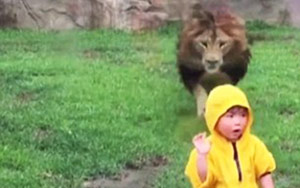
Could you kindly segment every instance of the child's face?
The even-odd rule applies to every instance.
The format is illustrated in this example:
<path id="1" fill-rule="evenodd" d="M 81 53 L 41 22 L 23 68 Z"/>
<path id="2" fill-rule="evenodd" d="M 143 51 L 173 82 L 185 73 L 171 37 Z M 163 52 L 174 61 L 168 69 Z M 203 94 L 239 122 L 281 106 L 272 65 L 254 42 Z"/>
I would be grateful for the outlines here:
<path id="1" fill-rule="evenodd" d="M 237 106 L 231 108 L 223 115 L 222 115 L 217 124 L 216 129 L 219 133 L 230 141 L 233 142 L 237 141 L 242 135 L 246 127 L 248 120 L 248 110 L 245 108 Z"/>

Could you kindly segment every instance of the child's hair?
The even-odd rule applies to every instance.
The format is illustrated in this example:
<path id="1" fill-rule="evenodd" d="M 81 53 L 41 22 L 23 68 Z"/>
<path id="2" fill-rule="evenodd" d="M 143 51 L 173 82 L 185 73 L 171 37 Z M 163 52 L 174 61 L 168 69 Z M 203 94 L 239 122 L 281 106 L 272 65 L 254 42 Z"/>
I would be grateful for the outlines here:
<path id="1" fill-rule="evenodd" d="M 246 110 L 248 113 L 248 108 L 238 105 L 236 105 L 231 107 L 224 113 L 226 113 L 231 110 L 235 108 L 236 109 L 237 108 Z"/>

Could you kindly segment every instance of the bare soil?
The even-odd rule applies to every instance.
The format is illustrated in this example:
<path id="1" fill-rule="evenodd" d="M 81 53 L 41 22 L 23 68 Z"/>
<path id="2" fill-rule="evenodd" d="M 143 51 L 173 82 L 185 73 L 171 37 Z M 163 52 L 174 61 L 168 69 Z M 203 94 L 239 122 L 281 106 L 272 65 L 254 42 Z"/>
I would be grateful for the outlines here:
<path id="1" fill-rule="evenodd" d="M 83 188 L 149 188 L 153 187 L 153 183 L 155 179 L 163 169 L 163 168 L 167 163 L 167 159 L 162 156 L 157 156 L 147 160 L 139 160 L 132 163 L 127 163 L 126 168 L 116 175 L 112 177 L 97 177 L 87 181 L 83 183 Z"/>

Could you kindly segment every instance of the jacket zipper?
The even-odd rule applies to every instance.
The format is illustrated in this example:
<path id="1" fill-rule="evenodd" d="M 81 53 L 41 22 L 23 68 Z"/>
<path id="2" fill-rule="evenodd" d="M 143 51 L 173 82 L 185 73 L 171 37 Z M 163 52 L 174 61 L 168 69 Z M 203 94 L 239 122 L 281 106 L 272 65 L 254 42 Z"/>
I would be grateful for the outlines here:
<path id="1" fill-rule="evenodd" d="M 237 150 L 236 145 L 236 143 L 232 143 L 234 152 L 234 156 L 233 157 L 237 167 L 238 175 L 238 179 L 240 183 L 242 180 L 242 174 L 240 164 Z"/>

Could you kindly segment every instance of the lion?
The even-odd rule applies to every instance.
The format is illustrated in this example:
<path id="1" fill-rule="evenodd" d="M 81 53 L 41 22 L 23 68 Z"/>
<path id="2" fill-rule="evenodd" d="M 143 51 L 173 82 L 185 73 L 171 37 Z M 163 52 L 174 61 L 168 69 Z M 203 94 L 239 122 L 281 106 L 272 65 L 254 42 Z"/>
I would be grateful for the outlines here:
<path id="1" fill-rule="evenodd" d="M 251 58 L 251 54 L 247 40 L 244 20 L 227 10 L 208 11 L 203 9 L 199 4 L 193 6 L 191 17 L 183 24 L 183 27 L 179 37 L 177 49 L 177 65 L 179 74 L 184 85 L 195 97 L 197 108 L 197 115 L 202 117 L 207 96 L 212 89 L 219 85 L 228 83 L 235 85 L 245 76 Z"/>

